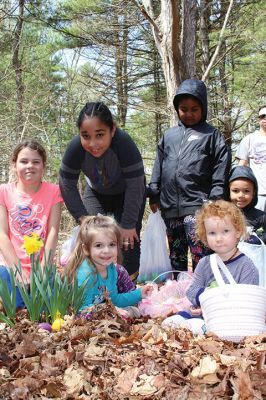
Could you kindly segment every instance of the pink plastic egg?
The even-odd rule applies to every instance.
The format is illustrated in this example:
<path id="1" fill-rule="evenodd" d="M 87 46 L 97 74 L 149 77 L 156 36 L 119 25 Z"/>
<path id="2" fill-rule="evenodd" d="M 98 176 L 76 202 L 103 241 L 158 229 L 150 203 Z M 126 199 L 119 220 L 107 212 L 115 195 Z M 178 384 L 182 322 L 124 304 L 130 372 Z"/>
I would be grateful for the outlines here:
<path id="1" fill-rule="evenodd" d="M 38 327 L 42 329 L 46 330 L 50 332 L 52 331 L 52 328 L 50 324 L 49 323 L 45 323 L 45 322 L 43 323 L 39 323 Z"/>

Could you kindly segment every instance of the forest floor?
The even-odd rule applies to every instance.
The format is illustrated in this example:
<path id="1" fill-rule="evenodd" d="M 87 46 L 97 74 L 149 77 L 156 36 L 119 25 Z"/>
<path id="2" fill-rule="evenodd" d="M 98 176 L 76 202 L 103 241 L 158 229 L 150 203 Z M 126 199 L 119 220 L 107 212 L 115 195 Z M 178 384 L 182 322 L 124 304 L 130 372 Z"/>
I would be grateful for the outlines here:
<path id="1" fill-rule="evenodd" d="M 64 325 L 59 332 L 52 333 L 38 328 L 37 324 L 28 320 L 25 311 L 19 312 L 15 327 L 10 328 L 0 323 L 0 399 L 30 400 L 35 399 L 80 399 L 103 400 L 163 399 L 167 400 L 222 399 L 246 400 L 266 398 L 266 335 L 250 338 L 239 344 L 220 340 L 215 335 L 193 336 L 190 331 L 183 329 L 167 332 L 161 328 L 160 320 L 138 319 L 132 321 L 122 319 L 110 302 L 99 305 L 91 320 L 87 320 L 67 317 Z"/>
<path id="2" fill-rule="evenodd" d="M 38 327 L 37 323 L 29 321 L 25 310 L 18 313 L 15 327 L 11 328 L 0 322 L 0 399 L 11 400 L 51 399 L 132 400 L 162 399 L 167 400 L 211 400 L 226 399 L 241 400 L 266 399 L 266 335 L 249 338 L 239 344 L 220 340 L 214 335 L 196 336 L 186 329 L 178 329 L 174 331 L 165 331 L 161 326 L 161 320 L 144 317 L 133 320 L 123 320 L 111 303 L 98 305 L 92 318 L 87 320 L 65 316 L 65 323 L 59 332 L 50 333 Z M 68 221 L 68 228 L 60 235 L 59 244 L 66 240 L 72 229 L 73 221 Z"/>

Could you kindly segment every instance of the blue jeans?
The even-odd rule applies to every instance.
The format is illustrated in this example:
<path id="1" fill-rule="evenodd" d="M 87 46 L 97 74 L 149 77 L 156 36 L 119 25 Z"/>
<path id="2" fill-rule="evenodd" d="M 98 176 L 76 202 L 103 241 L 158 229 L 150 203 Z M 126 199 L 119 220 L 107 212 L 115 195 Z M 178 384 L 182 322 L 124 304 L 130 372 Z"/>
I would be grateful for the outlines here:
<path id="1" fill-rule="evenodd" d="M 10 275 L 8 270 L 9 269 L 4 266 L 0 265 L 0 280 L 1 280 L 5 281 L 9 290 L 10 293 L 11 291 L 11 282 Z M 19 308 L 24 308 L 25 306 L 25 305 L 19 291 L 18 287 L 16 287 L 16 307 Z"/>

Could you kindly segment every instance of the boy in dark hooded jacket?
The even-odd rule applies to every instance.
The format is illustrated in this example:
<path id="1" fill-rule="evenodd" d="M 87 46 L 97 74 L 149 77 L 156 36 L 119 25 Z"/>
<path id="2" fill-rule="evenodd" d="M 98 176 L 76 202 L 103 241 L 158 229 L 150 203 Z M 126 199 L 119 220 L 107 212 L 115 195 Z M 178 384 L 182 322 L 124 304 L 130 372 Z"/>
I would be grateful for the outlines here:
<path id="1" fill-rule="evenodd" d="M 188 245 L 191 252 L 193 268 L 194 270 L 200 258 L 210 253 L 207 249 L 195 239 L 195 213 L 205 201 L 222 198 L 227 181 L 231 159 L 230 152 L 221 133 L 215 128 L 206 122 L 207 114 L 207 92 L 205 84 L 199 80 L 188 79 L 183 82 L 178 89 L 173 101 L 174 106 L 178 114 L 179 120 L 178 125 L 168 129 L 158 144 L 157 154 L 149 186 L 150 206 L 153 212 L 160 208 L 167 227 L 171 262 L 173 269 L 187 271 L 187 259 Z"/>
<path id="2" fill-rule="evenodd" d="M 241 208 L 246 218 L 248 226 L 251 228 L 251 231 L 255 232 L 261 239 L 266 244 L 266 213 L 260 210 L 255 208 L 258 198 L 258 187 L 257 180 L 252 170 L 249 166 L 237 166 L 231 170 L 229 178 L 229 189 L 227 195 L 228 199 L 236 205 L 237 207 Z M 251 234 L 249 238 L 245 239 L 248 243 L 261 244 L 255 236 Z"/>

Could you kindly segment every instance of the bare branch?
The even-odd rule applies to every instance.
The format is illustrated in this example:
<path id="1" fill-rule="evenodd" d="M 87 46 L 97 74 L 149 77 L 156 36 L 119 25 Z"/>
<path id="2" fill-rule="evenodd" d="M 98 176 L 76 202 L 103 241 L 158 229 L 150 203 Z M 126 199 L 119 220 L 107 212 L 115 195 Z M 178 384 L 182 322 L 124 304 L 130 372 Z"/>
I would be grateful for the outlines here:
<path id="1" fill-rule="evenodd" d="M 229 4 L 228 8 L 223 25 L 220 33 L 219 38 L 216 49 L 205 72 L 202 77 L 203 82 L 204 81 L 206 80 L 215 61 L 219 53 L 223 40 L 224 33 L 229 17 L 233 4 L 233 0 L 231 0 Z"/>

